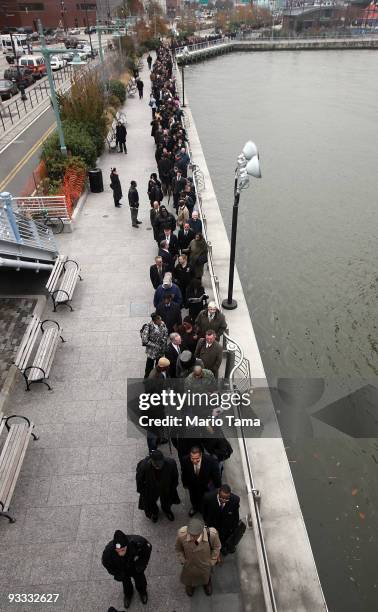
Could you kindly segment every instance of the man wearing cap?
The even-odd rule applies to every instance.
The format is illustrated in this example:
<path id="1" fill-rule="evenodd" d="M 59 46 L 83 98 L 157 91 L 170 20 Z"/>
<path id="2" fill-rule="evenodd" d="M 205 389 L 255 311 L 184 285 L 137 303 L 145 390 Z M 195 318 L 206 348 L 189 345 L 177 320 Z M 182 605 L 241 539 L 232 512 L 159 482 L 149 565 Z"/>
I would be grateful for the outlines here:
<path id="1" fill-rule="evenodd" d="M 195 323 L 199 336 L 203 338 L 208 330 L 214 330 L 218 341 L 227 328 L 227 324 L 224 316 L 219 310 L 213 300 L 208 303 L 207 309 L 202 310 L 198 315 L 195 321 Z"/>
<path id="2" fill-rule="evenodd" d="M 160 498 L 161 509 L 170 521 L 174 521 L 174 516 L 170 505 L 180 503 L 180 499 L 177 492 L 178 480 L 178 472 L 175 460 L 173 458 L 165 457 L 160 450 L 153 450 L 150 455 L 138 463 L 136 473 L 136 477 L 137 491 L 140 495 L 138 508 L 144 510 L 146 517 L 157 523 L 159 511 L 156 501 Z"/>
<path id="3" fill-rule="evenodd" d="M 131 578 L 134 579 L 136 589 L 139 593 L 142 603 L 146 604 L 148 600 L 147 587 L 147 581 L 144 573 L 147 567 L 150 558 L 152 547 L 150 543 L 143 537 L 138 535 L 127 535 L 118 529 L 114 534 L 113 540 L 108 543 L 104 550 L 102 557 L 102 564 L 115 580 L 122 582 L 124 593 L 124 602 L 125 608 L 129 608 L 133 594 L 133 587 Z"/>
<path id="4" fill-rule="evenodd" d="M 198 518 L 192 518 L 189 522 L 188 526 L 183 527 L 178 531 L 175 548 L 182 567 L 180 579 L 185 586 L 186 593 L 190 598 L 193 594 L 196 586 L 203 586 L 206 595 L 210 596 L 212 593 L 212 588 L 211 577 L 212 569 L 217 563 L 220 554 L 221 544 L 216 529 L 205 527 L 203 520 Z"/>

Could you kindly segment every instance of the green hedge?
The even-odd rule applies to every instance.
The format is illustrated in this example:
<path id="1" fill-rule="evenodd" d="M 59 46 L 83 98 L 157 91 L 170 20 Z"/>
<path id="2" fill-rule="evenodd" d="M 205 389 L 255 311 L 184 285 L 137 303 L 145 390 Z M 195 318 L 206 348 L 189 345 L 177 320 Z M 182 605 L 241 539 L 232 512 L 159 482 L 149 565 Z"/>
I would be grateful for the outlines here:
<path id="1" fill-rule="evenodd" d="M 126 88 L 124 84 L 120 81 L 118 80 L 111 80 L 109 83 L 109 88 L 110 94 L 116 96 L 120 101 L 122 105 L 125 102 L 126 98 Z"/>

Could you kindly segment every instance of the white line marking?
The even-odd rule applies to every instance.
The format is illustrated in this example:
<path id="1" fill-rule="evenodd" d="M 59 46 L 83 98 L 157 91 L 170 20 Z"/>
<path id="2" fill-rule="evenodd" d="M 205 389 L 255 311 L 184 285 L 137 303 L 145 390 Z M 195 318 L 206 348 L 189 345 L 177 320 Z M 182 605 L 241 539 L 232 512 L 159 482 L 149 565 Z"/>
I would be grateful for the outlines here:
<path id="1" fill-rule="evenodd" d="M 29 123 L 22 131 L 18 134 L 6 145 L 0 151 L 0 155 L 12 144 L 27 130 L 47 111 L 51 108 L 50 105 L 46 108 Z"/>

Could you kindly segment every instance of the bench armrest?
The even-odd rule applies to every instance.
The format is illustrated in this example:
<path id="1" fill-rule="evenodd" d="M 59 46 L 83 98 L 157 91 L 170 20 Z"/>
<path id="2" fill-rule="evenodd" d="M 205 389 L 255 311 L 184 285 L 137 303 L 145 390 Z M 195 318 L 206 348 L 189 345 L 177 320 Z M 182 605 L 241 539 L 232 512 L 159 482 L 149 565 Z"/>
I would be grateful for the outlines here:
<path id="1" fill-rule="evenodd" d="M 76 266 L 77 270 L 79 270 L 79 266 L 78 262 L 72 259 L 66 259 L 66 261 L 65 261 L 63 266 L 63 270 L 66 271 L 66 264 L 69 262 L 74 263 Z"/>
<path id="2" fill-rule="evenodd" d="M 17 418 L 24 419 L 27 423 L 29 427 L 32 426 L 34 430 L 34 424 L 32 424 L 28 417 L 26 417 L 22 415 L 13 414 L 15 415 L 10 415 L 6 417 L 5 418 L 5 426 L 9 432 L 10 428 L 10 425 L 8 425 L 8 420 L 13 418 Z M 33 433 L 31 434 L 35 440 L 38 440 L 38 436 L 35 434 Z"/>
<path id="3" fill-rule="evenodd" d="M 44 332 L 44 324 L 48 322 L 54 323 L 59 331 L 61 330 L 61 327 L 57 321 L 53 320 L 51 320 L 47 319 L 41 322 L 41 330 L 43 334 Z M 60 291 L 59 289 L 58 291 Z M 55 293 L 54 291 L 53 293 Z M 65 293 L 67 293 L 66 291 Z"/>

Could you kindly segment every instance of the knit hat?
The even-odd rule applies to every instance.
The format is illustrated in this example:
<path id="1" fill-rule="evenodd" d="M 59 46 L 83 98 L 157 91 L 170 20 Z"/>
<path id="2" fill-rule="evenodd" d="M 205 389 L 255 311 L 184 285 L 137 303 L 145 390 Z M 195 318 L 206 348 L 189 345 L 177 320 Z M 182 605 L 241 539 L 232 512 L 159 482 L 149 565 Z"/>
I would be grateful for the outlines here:
<path id="1" fill-rule="evenodd" d="M 183 350 L 185 351 L 182 351 L 179 357 L 180 361 L 184 364 L 188 363 L 192 358 L 192 354 L 191 351 L 187 350 Z"/>
<path id="2" fill-rule="evenodd" d="M 119 549 L 127 546 L 128 544 L 128 538 L 122 531 L 118 530 L 116 530 L 114 534 L 113 541 L 115 549 Z"/>
<path id="3" fill-rule="evenodd" d="M 170 366 L 170 361 L 165 357 L 161 357 L 158 361 L 158 367 L 162 368 L 166 368 Z"/>
<path id="4" fill-rule="evenodd" d="M 154 450 L 150 453 L 151 461 L 153 465 L 153 466 L 158 468 L 162 468 L 164 464 L 164 456 L 162 452 L 158 450 Z"/>
<path id="5" fill-rule="evenodd" d="M 202 519 L 193 517 L 193 518 L 189 521 L 187 530 L 190 535 L 199 536 L 203 531 L 204 527 L 204 523 Z"/>

